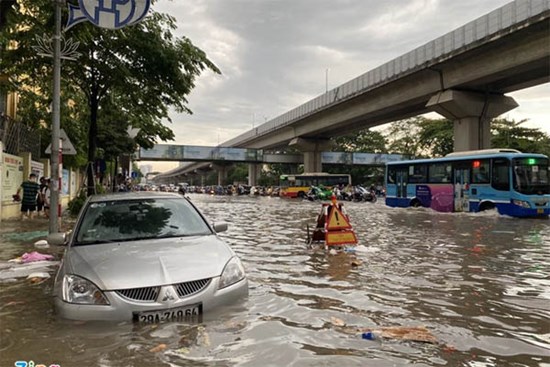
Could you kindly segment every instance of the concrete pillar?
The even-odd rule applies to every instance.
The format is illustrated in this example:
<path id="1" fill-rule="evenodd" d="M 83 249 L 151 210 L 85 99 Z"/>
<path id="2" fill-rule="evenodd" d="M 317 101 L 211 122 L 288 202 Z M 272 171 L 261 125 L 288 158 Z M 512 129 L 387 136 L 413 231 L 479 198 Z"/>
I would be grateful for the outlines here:
<path id="1" fill-rule="evenodd" d="M 322 168 L 321 155 L 322 151 L 329 149 L 331 145 L 331 141 L 326 139 L 313 139 L 295 138 L 290 141 L 289 145 L 298 149 L 303 153 L 304 157 L 304 173 L 322 172 Z"/>
<path id="2" fill-rule="evenodd" d="M 431 97 L 426 106 L 436 112 L 449 119 L 454 121 L 454 151 L 477 150 L 490 148 L 490 141 L 491 137 L 490 130 L 490 125 L 491 119 L 515 108 L 519 105 L 513 98 L 504 95 L 469 92 L 453 90 L 446 90 Z"/>
<path id="3" fill-rule="evenodd" d="M 194 176 L 193 182 L 197 181 L 200 183 L 195 183 L 195 185 L 198 185 L 204 188 L 205 184 L 207 173 L 206 173 L 201 170 L 196 169 L 191 172 L 191 174 Z"/>
<path id="4" fill-rule="evenodd" d="M 218 174 L 218 179 L 217 184 L 221 186 L 225 185 L 227 180 L 229 165 L 221 164 L 214 164 L 213 167 L 217 172 Z"/>
<path id="5" fill-rule="evenodd" d="M 258 179 L 260 178 L 261 174 L 262 164 L 253 163 L 249 163 L 248 168 L 248 185 L 253 186 L 257 186 L 258 184 Z"/>

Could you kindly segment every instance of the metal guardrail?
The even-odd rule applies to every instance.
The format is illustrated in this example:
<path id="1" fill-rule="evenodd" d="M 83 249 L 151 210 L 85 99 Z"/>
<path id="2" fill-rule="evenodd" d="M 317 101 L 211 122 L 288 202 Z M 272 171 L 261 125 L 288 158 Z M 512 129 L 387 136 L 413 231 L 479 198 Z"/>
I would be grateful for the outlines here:
<path id="1" fill-rule="evenodd" d="M 40 133 L 35 129 L 31 128 L 24 124 L 16 121 L 5 115 L 0 114 L 0 141 L 2 141 L 5 152 L 9 154 L 18 155 L 23 152 L 31 152 L 33 160 L 37 160 L 41 158 L 41 146 Z"/>

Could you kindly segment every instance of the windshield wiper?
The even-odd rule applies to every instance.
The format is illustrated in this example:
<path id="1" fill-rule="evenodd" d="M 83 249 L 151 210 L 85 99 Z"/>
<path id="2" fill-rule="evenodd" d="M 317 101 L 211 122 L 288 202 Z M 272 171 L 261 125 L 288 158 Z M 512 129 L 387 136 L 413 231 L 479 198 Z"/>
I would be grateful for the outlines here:
<path id="1" fill-rule="evenodd" d="M 176 234 L 166 233 L 168 234 L 160 235 L 152 238 L 156 239 L 173 238 L 185 237 L 202 236 L 210 234 L 211 233 L 197 233 L 181 234 Z"/>
<path id="2" fill-rule="evenodd" d="M 92 245 L 96 244 L 115 243 L 121 241 L 119 240 L 107 240 L 103 239 L 101 240 L 83 241 L 76 242 L 75 245 L 76 246 Z"/>

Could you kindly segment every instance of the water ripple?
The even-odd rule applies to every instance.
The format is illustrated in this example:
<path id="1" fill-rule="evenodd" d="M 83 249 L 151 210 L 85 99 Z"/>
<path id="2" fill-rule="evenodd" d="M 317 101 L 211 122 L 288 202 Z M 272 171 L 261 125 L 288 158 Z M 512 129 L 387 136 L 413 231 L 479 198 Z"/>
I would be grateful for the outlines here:
<path id="1" fill-rule="evenodd" d="M 305 245 L 306 227 L 314 224 L 321 205 L 305 201 L 257 197 L 224 197 L 192 195 L 192 199 L 211 222 L 227 220 L 230 229 L 221 235 L 242 259 L 250 280 L 250 295 L 245 304 L 206 315 L 201 325 L 170 323 L 156 325 L 73 323 L 57 320 L 52 313 L 51 283 L 31 288 L 25 281 L 3 284 L 0 290 L 0 319 L 3 330 L 0 345 L 0 365 L 10 365 L 27 350 L 40 351 L 35 359 L 63 365 L 134 366 L 406 366 L 543 366 L 550 349 L 550 250 L 550 221 L 519 220 L 488 213 L 478 214 L 443 214 L 424 209 L 388 208 L 381 203 L 344 203 L 360 242 L 356 252 L 331 254 L 319 248 L 308 249 Z M 363 340 L 360 329 L 390 327 L 425 326 L 439 342 L 435 344 L 389 339 Z M 16 247 L 9 245 L 2 250 L 0 261 L 16 253 Z M 15 241 L 20 239 L 3 231 L 2 238 Z M 160 344 L 165 344 L 163 353 L 150 352 Z"/>

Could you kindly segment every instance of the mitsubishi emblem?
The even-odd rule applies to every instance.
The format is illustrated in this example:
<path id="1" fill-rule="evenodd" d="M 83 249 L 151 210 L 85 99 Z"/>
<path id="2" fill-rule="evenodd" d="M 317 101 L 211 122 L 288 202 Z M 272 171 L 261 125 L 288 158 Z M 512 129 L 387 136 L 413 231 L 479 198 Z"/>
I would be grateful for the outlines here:
<path id="1" fill-rule="evenodd" d="M 175 300 L 175 296 L 172 291 L 171 288 L 167 288 L 164 293 L 164 295 L 162 299 L 162 302 L 173 301 Z"/>

